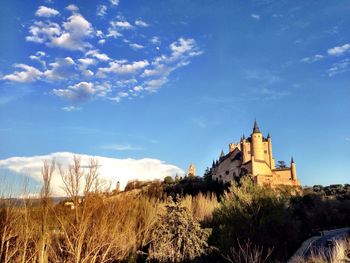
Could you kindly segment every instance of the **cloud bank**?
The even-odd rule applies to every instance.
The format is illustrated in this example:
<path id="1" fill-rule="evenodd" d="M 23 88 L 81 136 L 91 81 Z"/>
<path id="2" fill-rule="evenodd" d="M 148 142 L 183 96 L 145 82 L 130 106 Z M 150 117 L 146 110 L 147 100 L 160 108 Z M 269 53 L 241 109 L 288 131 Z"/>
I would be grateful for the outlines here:
<path id="1" fill-rule="evenodd" d="M 145 180 L 162 179 L 166 176 L 175 176 L 175 174 L 183 175 L 184 171 L 180 168 L 174 165 L 168 164 L 160 160 L 148 158 L 140 159 L 121 159 L 98 156 L 93 156 L 82 154 L 76 154 L 68 152 L 58 152 L 45 155 L 26 157 L 12 157 L 4 160 L 0 160 L 0 168 L 7 169 L 20 175 L 30 177 L 41 184 L 42 180 L 40 172 L 44 161 L 54 159 L 57 163 L 61 163 L 63 167 L 67 167 L 72 163 L 74 155 L 81 157 L 82 167 L 87 166 L 91 158 L 97 159 L 99 163 L 99 173 L 102 179 L 111 182 L 113 189 L 115 186 L 117 181 L 119 181 L 121 189 L 124 189 L 128 181 L 136 179 L 141 180 Z M 62 188 L 63 184 L 57 168 L 52 179 L 52 192 L 54 196 L 63 196 L 65 193 Z"/>

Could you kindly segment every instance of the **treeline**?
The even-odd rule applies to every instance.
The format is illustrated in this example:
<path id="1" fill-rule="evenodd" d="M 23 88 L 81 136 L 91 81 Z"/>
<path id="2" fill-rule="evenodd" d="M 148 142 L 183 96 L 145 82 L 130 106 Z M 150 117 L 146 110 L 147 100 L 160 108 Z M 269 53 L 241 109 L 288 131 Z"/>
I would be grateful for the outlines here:
<path id="1" fill-rule="evenodd" d="M 128 185 L 125 191 L 112 193 L 98 176 L 98 163 L 94 160 L 90 160 L 90 165 L 82 167 L 80 159 L 75 157 L 70 167 L 63 167 L 54 163 L 45 163 L 42 170 L 43 184 L 40 198 L 34 202 L 29 199 L 22 199 L 19 207 L 11 198 L 0 198 L 0 262 L 76 262 L 239 262 L 285 262 L 305 239 L 322 229 L 346 226 L 350 221 L 350 200 L 324 198 L 313 191 L 304 194 L 292 188 L 282 187 L 274 189 L 254 185 L 249 175 L 229 186 L 210 181 L 210 177 L 200 178 L 183 178 L 176 181 L 133 182 Z M 50 193 L 52 176 L 57 171 L 63 179 L 70 206 L 65 201 L 54 205 Z"/>
<path id="2" fill-rule="evenodd" d="M 325 186 L 319 185 L 315 185 L 312 187 L 305 187 L 304 190 L 305 193 L 316 194 L 323 197 L 328 198 L 335 198 L 341 200 L 350 200 L 350 184 L 332 184 L 334 185 Z"/>

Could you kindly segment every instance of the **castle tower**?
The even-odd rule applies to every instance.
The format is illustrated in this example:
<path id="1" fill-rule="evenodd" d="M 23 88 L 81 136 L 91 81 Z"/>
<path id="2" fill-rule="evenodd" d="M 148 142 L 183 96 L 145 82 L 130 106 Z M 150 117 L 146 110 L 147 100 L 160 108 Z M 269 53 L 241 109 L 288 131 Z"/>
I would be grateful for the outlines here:
<path id="1" fill-rule="evenodd" d="M 271 169 L 275 169 L 273 161 L 272 148 L 272 143 L 270 134 L 269 132 L 267 136 L 268 146 L 269 161 L 269 165 Z"/>
<path id="2" fill-rule="evenodd" d="M 260 130 L 256 121 L 254 123 L 253 131 L 251 135 L 251 141 L 252 139 L 251 146 L 251 152 L 254 157 L 255 160 L 264 160 L 264 148 L 262 134 L 260 131 Z"/>
<path id="3" fill-rule="evenodd" d="M 193 163 L 191 163 L 188 169 L 188 173 L 187 173 L 189 177 L 194 177 L 196 173 L 195 167 Z"/>
<path id="4" fill-rule="evenodd" d="M 220 155 L 220 159 L 221 158 L 225 156 L 224 150 L 223 152 L 223 148 Z"/>
<path id="5" fill-rule="evenodd" d="M 292 180 L 296 180 L 297 179 L 296 176 L 296 165 L 295 165 L 293 157 L 291 159 L 291 178 Z"/>
<path id="6" fill-rule="evenodd" d="M 234 143 L 230 143 L 229 146 L 229 151 L 230 153 L 233 152 L 236 146 Z"/>

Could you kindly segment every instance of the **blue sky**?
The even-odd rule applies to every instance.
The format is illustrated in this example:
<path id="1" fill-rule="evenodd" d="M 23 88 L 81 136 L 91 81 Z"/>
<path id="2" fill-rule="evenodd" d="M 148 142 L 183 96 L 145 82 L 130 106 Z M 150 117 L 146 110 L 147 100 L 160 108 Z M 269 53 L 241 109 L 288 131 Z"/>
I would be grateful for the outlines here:
<path id="1" fill-rule="evenodd" d="M 191 160 L 196 164 L 199 175 L 219 156 L 221 149 L 228 150 L 228 143 L 238 141 L 242 134 L 249 135 L 255 118 L 264 134 L 271 133 L 275 159 L 289 161 L 292 154 L 296 162 L 299 179 L 303 185 L 341 183 L 349 183 L 350 157 L 350 38 L 348 29 L 350 24 L 350 3 L 346 1 L 186 1 L 182 0 L 148 1 L 111 0 L 89 1 L 35 1 L 3 0 L 0 12 L 0 138 L 0 160 L 12 157 L 45 155 L 57 152 L 69 152 L 123 159 L 154 158 L 186 170 Z"/>

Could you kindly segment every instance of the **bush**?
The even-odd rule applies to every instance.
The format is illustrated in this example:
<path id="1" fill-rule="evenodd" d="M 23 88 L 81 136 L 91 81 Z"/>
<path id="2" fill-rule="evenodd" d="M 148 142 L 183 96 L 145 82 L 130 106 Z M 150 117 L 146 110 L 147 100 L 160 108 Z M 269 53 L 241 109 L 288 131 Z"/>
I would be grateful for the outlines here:
<path id="1" fill-rule="evenodd" d="M 213 219 L 213 234 L 210 241 L 219 248 L 222 253 L 228 254 L 232 247 L 239 248 L 239 243 L 249 240 L 255 245 L 262 246 L 266 256 L 268 250 L 274 248 L 273 256 L 285 261 L 297 246 L 300 238 L 298 230 L 299 226 L 298 222 L 293 220 L 291 211 L 287 207 L 290 196 L 284 191 L 280 191 L 267 187 L 256 186 L 248 176 L 241 179 L 241 184 L 233 185 L 223 199 L 220 207 L 214 212 Z"/>
<path id="2" fill-rule="evenodd" d="M 152 243 L 151 243 L 148 255 L 148 261 L 165 262 L 180 262 L 192 260 L 203 255 L 208 247 L 207 241 L 209 234 L 209 230 L 201 228 L 199 223 L 193 218 L 191 213 L 185 206 L 184 207 L 178 199 L 176 203 L 169 199 L 165 207 L 166 211 L 161 217 L 152 234 Z"/>
<path id="3" fill-rule="evenodd" d="M 174 182 L 173 178 L 171 176 L 167 176 L 164 178 L 164 182 L 167 184 L 173 184 Z"/>

